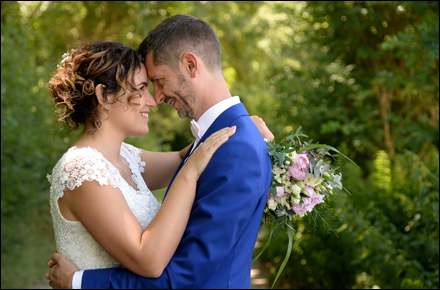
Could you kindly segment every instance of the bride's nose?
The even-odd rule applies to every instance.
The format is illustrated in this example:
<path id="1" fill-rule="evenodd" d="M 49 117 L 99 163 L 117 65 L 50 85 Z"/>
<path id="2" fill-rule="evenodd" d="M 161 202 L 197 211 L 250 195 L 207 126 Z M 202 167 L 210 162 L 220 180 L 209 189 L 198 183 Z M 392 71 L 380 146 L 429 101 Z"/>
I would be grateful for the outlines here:
<path id="1" fill-rule="evenodd" d="M 156 107 L 157 105 L 157 103 L 154 97 L 150 94 L 149 93 L 146 97 L 146 105 L 152 108 Z"/>

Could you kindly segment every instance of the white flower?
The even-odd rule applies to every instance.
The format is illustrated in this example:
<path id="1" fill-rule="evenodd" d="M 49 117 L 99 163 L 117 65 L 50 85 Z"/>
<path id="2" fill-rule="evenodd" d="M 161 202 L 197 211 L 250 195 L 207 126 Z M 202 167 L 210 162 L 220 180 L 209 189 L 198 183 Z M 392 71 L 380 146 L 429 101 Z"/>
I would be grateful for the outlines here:
<path id="1" fill-rule="evenodd" d="M 332 188 L 330 189 L 337 188 L 342 189 L 342 182 L 341 184 L 342 173 L 337 174 L 339 175 L 333 174 L 333 176 L 330 176 L 331 178 L 335 183 L 328 181 L 327 182 L 328 187 Z"/>
<path id="2" fill-rule="evenodd" d="M 287 213 L 285 209 L 282 210 L 278 209 L 277 208 L 276 212 L 275 212 L 278 217 L 279 217 L 287 215 Z"/>
<path id="3" fill-rule="evenodd" d="M 301 191 L 301 189 L 298 185 L 294 184 L 293 184 L 290 182 L 288 182 L 285 186 L 286 193 L 287 192 L 295 195 L 299 195 Z"/>
<path id="4" fill-rule="evenodd" d="M 273 167 L 273 169 L 272 170 L 275 175 L 280 176 L 278 175 L 282 174 L 282 169 L 278 166 L 274 164 Z"/>
<path id="5" fill-rule="evenodd" d="M 296 184 L 292 186 L 292 191 L 295 195 L 299 195 L 301 191 L 301 188 L 297 185 Z"/>
<path id="6" fill-rule="evenodd" d="M 298 195 L 298 198 L 297 196 L 293 197 L 295 196 L 291 196 L 290 200 L 292 204 L 298 204 L 300 203 L 300 199 Z"/>
<path id="7" fill-rule="evenodd" d="M 288 207 L 290 207 L 290 205 L 288 201 L 287 200 L 288 196 L 283 196 L 285 197 L 275 198 L 275 199 L 278 203 L 278 204 Z"/>
<path id="8" fill-rule="evenodd" d="M 277 183 L 281 184 L 282 182 L 282 176 L 281 176 L 283 173 L 283 169 L 276 165 L 273 165 L 273 167 L 272 171 L 274 175 L 274 179 Z"/>
<path id="9" fill-rule="evenodd" d="M 269 209 L 274 211 L 275 210 L 277 206 L 277 202 L 273 199 L 268 199 L 267 204 Z"/>
<path id="10" fill-rule="evenodd" d="M 297 180 L 299 181 L 296 181 L 296 185 L 300 187 L 301 189 L 305 187 L 305 181 L 301 180 Z"/>
<path id="11" fill-rule="evenodd" d="M 304 180 L 306 185 L 308 185 L 312 187 L 315 187 L 322 183 L 322 178 L 317 177 L 313 174 L 310 174 L 310 172 L 305 180 Z"/>
<path id="12" fill-rule="evenodd" d="M 295 150 L 294 152 L 286 153 L 285 156 L 291 159 L 292 159 L 293 163 L 294 162 L 293 160 L 296 154 Z M 290 147 L 289 150 L 293 149 L 294 148 Z"/>
<path id="13" fill-rule="evenodd" d="M 64 64 L 68 57 L 69 59 L 70 55 L 70 52 L 68 51 L 62 55 L 62 59 L 60 63 L 60 64 L 57 65 L 57 67 L 60 67 L 60 65 L 63 66 L 61 65 L 65 65 Z M 71 51 L 75 50 L 73 49 L 69 50 Z"/>
<path id="14" fill-rule="evenodd" d="M 282 175 L 280 180 L 280 184 L 282 184 L 284 186 L 288 181 L 285 177 L 285 175 Z"/>

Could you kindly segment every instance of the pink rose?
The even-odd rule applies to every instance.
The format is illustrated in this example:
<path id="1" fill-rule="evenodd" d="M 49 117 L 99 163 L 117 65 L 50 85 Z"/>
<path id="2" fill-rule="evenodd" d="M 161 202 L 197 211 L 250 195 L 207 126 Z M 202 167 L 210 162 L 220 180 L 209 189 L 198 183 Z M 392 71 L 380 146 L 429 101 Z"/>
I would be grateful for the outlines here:
<path id="1" fill-rule="evenodd" d="M 315 192 L 313 187 L 306 185 L 303 189 L 308 193 L 309 197 L 308 198 L 302 197 L 303 203 L 304 204 L 300 205 L 292 205 L 291 209 L 297 214 L 295 215 L 300 215 L 306 212 L 310 212 L 313 210 L 314 206 L 320 203 L 321 203 L 325 202 L 323 201 L 324 195 L 321 195 Z"/>
<path id="2" fill-rule="evenodd" d="M 295 215 L 300 215 L 305 213 L 307 210 L 307 208 L 303 205 L 305 204 L 301 205 L 299 204 L 295 204 L 293 205 L 292 205 L 291 209 L 297 214 Z"/>
<path id="3" fill-rule="evenodd" d="M 325 195 L 323 195 L 316 193 L 313 187 L 306 185 L 304 188 L 305 191 L 309 194 L 309 198 L 310 198 L 313 205 L 313 206 L 317 204 L 325 202 L 323 200 L 323 199 Z"/>
<path id="4" fill-rule="evenodd" d="M 306 154 L 294 154 L 293 161 L 295 162 L 290 166 L 287 169 L 292 178 L 296 180 L 304 180 L 306 179 L 308 175 L 309 165 L 309 161 Z"/>
<path id="5" fill-rule="evenodd" d="M 276 198 L 280 198 L 285 196 L 285 194 L 284 187 L 281 186 L 277 186 L 276 189 Z"/>
<path id="6" fill-rule="evenodd" d="M 314 188 L 308 185 L 306 185 L 305 184 L 304 189 L 307 193 L 309 198 L 313 198 L 316 194 L 316 191 L 315 193 Z"/>

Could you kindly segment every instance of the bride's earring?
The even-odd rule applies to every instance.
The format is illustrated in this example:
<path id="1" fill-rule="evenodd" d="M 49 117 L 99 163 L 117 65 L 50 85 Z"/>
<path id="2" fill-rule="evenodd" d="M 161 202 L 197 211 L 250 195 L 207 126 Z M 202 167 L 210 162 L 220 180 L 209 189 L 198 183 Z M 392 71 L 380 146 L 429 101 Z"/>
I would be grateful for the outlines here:
<path id="1" fill-rule="evenodd" d="M 108 110 L 109 109 L 109 105 L 107 105 L 104 107 Z"/>

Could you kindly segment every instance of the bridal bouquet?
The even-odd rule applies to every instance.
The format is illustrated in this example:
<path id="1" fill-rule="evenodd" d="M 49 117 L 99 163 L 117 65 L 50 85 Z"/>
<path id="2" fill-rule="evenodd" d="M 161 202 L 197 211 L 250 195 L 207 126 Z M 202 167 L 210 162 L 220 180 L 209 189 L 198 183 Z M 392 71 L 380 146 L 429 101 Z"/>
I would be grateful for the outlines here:
<path id="1" fill-rule="evenodd" d="M 263 222 L 269 229 L 269 237 L 258 256 L 253 259 L 254 262 L 269 245 L 274 231 L 281 228 L 285 230 L 289 239 L 286 256 L 280 267 L 272 287 L 283 270 L 290 256 L 293 239 L 294 223 L 299 220 L 308 217 L 318 204 L 324 203 L 332 197 L 335 188 L 343 189 L 341 181 L 342 175 L 331 163 L 335 156 L 329 153 L 332 151 L 344 157 L 357 166 L 353 161 L 333 147 L 325 144 L 314 144 L 310 141 L 302 141 L 300 137 L 308 137 L 301 132 L 301 126 L 296 131 L 292 131 L 279 143 L 266 141 L 272 164 L 272 181 L 263 215 Z"/>

